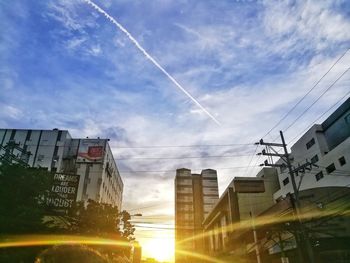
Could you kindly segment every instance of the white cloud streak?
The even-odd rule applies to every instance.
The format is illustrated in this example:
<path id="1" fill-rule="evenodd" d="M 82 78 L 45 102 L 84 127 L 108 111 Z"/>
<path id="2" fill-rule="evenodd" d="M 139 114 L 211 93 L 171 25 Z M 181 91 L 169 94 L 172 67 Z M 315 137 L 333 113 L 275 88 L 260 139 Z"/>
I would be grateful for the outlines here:
<path id="1" fill-rule="evenodd" d="M 117 21 L 105 11 L 93 2 L 89 0 L 84 0 L 84 3 L 85 2 L 91 6 L 100 13 L 102 14 L 110 21 L 115 25 L 116 25 L 118 29 L 122 31 L 131 41 L 145 56 L 148 59 L 163 73 L 174 83 L 177 88 L 178 88 L 189 98 L 210 118 L 216 123 L 216 124 L 221 125 L 219 121 L 205 108 L 184 88 L 182 86 L 175 78 L 171 75 L 153 58 L 125 28 Z"/>

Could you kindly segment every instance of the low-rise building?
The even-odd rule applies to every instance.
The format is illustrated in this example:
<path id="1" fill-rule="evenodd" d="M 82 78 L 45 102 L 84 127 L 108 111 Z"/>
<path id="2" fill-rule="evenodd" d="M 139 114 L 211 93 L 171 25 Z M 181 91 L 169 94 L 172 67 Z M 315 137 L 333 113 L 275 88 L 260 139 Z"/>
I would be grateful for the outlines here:
<path id="1" fill-rule="evenodd" d="M 249 244 L 254 237 L 253 229 L 254 225 L 254 218 L 259 214 L 274 204 L 273 195 L 279 188 L 279 186 L 276 169 L 272 168 L 263 168 L 256 177 L 235 177 L 228 187 L 224 192 L 212 210 L 203 221 L 204 235 L 206 239 L 206 250 L 210 256 L 233 261 L 240 258 L 245 255 L 245 245 Z M 250 236 L 247 238 L 246 232 L 250 232 Z"/>

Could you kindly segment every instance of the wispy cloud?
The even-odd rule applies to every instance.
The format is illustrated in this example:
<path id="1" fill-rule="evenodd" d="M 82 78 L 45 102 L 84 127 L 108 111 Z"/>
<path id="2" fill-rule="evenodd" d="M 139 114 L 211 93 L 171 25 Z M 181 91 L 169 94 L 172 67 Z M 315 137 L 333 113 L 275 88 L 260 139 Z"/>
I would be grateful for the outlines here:
<path id="1" fill-rule="evenodd" d="M 255 145 L 225 147 L 161 148 L 137 149 L 120 147 L 143 145 L 183 145 L 249 143 L 260 139 L 319 79 L 350 44 L 349 16 L 344 10 L 347 1 L 197 1 L 151 1 L 120 1 L 96 2 L 121 22 L 138 42 L 192 94 L 210 110 L 211 114 L 222 122 L 222 126 L 213 125 L 198 106 L 171 87 L 172 83 L 159 68 L 145 59 L 121 30 L 106 26 L 101 12 L 92 12 L 83 1 L 58 0 L 43 3 L 36 1 L 14 1 L 1 3 L 0 14 L 5 25 L 0 46 L 0 57 L 4 63 L 0 64 L 0 104 L 5 110 L 0 113 L 0 126 L 19 128 L 60 128 L 69 130 L 74 137 L 109 137 L 120 171 L 130 171 L 121 174 L 125 184 L 124 205 L 128 209 L 159 205 L 165 200 L 168 205 L 154 207 L 144 211 L 150 213 L 173 215 L 173 180 L 176 168 L 185 167 L 194 169 L 235 167 L 248 165 Z M 287 142 L 307 127 L 349 90 L 350 76 L 347 74 L 285 133 Z M 272 137 L 292 123 L 350 64 L 349 53 L 331 71 L 289 116 L 271 132 Z M 234 177 L 242 175 L 254 176 L 259 167 L 247 169 L 218 169 L 220 193 Z M 191 156 L 220 156 L 224 155 L 245 155 L 231 158 L 180 158 Z M 180 157 L 176 159 L 148 159 L 156 157 Z M 261 160 L 254 156 L 251 163 L 258 164 Z M 164 172 L 139 173 L 134 171 L 160 171 Z M 125 157 L 146 157 L 146 159 L 129 159 Z M 139 193 L 143 193 L 143 200 L 139 200 Z M 150 188 L 145 191 L 146 183 Z"/>
<path id="2" fill-rule="evenodd" d="M 118 22 L 105 11 L 97 5 L 94 3 L 88 0 L 84 0 L 85 2 L 89 4 L 97 10 L 97 11 L 101 13 L 120 29 L 120 30 L 126 34 L 126 35 L 137 48 L 162 72 L 174 83 L 177 88 L 178 88 L 189 98 L 209 117 L 217 124 L 220 125 L 219 121 L 205 108 L 200 104 L 198 100 L 197 100 L 166 70 L 147 52 L 131 34 Z"/>

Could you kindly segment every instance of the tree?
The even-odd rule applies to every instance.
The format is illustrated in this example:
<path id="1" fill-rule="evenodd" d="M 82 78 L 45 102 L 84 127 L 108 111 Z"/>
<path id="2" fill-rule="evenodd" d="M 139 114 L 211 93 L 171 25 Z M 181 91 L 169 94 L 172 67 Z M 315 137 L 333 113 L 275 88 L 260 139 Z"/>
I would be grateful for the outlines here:
<path id="1" fill-rule="evenodd" d="M 68 214 L 65 218 L 69 224 L 68 230 L 70 233 L 86 235 L 94 235 L 104 237 L 120 237 L 121 235 L 119 228 L 120 221 L 118 208 L 108 204 L 99 203 L 93 200 L 89 199 L 86 205 L 82 202 L 76 202 L 70 210 Z"/>
<path id="2" fill-rule="evenodd" d="M 47 226 L 42 222 L 42 218 L 46 214 L 45 207 L 43 204 L 45 200 L 44 198 L 48 193 L 52 180 L 52 175 L 46 170 L 38 168 L 25 168 L 16 164 L 2 164 L 0 167 L 0 185 L 1 189 L 0 194 L 0 234 L 7 234 L 41 233 L 48 230 Z"/>
<path id="3" fill-rule="evenodd" d="M 126 242 L 128 243 L 135 239 L 133 235 L 135 230 L 134 226 L 130 223 L 131 215 L 126 211 L 119 212 L 118 208 L 108 204 L 99 203 L 90 199 L 86 205 L 82 202 L 77 202 L 70 210 L 67 216 L 64 217 L 67 222 L 66 228 L 58 231 L 64 231 L 73 234 L 96 236 L 102 238 L 108 238 Z M 115 248 L 115 247 L 93 246 L 112 261 L 117 257 L 122 256 L 130 256 L 130 246 Z M 120 227 L 121 224 L 122 230 Z"/>
<path id="4" fill-rule="evenodd" d="M 108 204 L 104 204 L 91 200 L 86 203 L 77 201 L 67 213 L 60 216 L 66 222 L 65 226 L 61 225 L 56 226 L 51 223 L 55 220 L 55 215 L 51 221 L 43 221 L 44 217 L 53 213 L 46 208 L 46 197 L 52 195 L 50 189 L 53 183 L 53 174 L 45 169 L 37 168 L 28 168 L 17 164 L 3 163 L 0 167 L 0 235 L 52 233 L 62 234 L 85 235 L 118 240 L 128 242 L 134 240 L 133 234 L 135 230 L 133 226 L 130 222 L 130 214 L 126 211 L 120 212 L 117 207 Z M 15 257 L 20 261 L 27 257 L 26 262 L 38 252 L 38 248 L 34 248 L 22 255 L 18 254 L 20 248 L 8 249 L 6 253 L 1 253 L 0 261 L 4 258 L 9 261 Z M 98 246 L 97 249 L 110 258 L 114 258 L 123 255 L 129 256 L 130 251 L 130 247 L 126 246 L 117 249 L 114 247 L 109 248 Z"/>

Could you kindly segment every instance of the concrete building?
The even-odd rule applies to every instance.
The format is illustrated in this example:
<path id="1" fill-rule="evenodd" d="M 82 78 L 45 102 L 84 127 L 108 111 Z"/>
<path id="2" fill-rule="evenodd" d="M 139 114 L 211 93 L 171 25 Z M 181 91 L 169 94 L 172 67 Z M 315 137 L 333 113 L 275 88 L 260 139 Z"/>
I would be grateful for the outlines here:
<path id="1" fill-rule="evenodd" d="M 203 231 L 202 224 L 203 220 L 209 213 L 219 198 L 218 190 L 217 171 L 210 169 L 202 170 L 201 174 L 191 174 L 191 170 L 183 168 L 176 171 L 175 184 L 175 229 L 176 250 L 175 259 L 177 263 L 184 262 L 197 262 L 195 259 L 186 254 L 194 251 L 198 253 L 202 252 L 204 248 L 204 242 L 201 236 Z"/>
<path id="2" fill-rule="evenodd" d="M 100 202 L 107 203 L 121 207 L 122 201 L 123 183 L 120 175 L 107 139 L 88 139 L 76 139 L 72 138 L 68 131 L 55 129 L 51 130 L 2 129 L 0 129 L 0 155 L 4 154 L 5 150 L 4 147 L 10 142 L 15 143 L 21 148 L 31 153 L 26 161 L 30 167 L 39 167 L 46 168 L 48 171 L 65 174 L 75 174 L 79 175 L 79 182 L 76 197 L 76 201 L 86 201 L 90 199 Z M 13 153 L 16 154 L 16 148 Z"/>
<path id="3" fill-rule="evenodd" d="M 277 173 L 276 169 L 272 168 L 263 168 L 256 177 L 235 177 L 228 187 L 221 196 L 220 199 L 210 213 L 204 219 L 203 224 L 206 240 L 206 250 L 209 255 L 215 258 L 219 258 L 228 262 L 239 261 L 245 254 L 246 245 L 252 242 L 253 238 L 253 221 L 256 216 L 274 204 L 273 195 L 279 188 Z M 245 232 L 249 232 L 249 239 L 246 238 Z"/>
<path id="4" fill-rule="evenodd" d="M 350 97 L 328 117 L 323 123 L 313 125 L 291 148 L 292 167 L 296 168 L 308 160 L 318 166 L 295 174 L 296 184 L 299 188 L 300 212 L 304 226 L 313 231 L 308 231 L 308 235 L 316 262 L 344 262 L 350 260 L 348 245 L 350 238 L 350 230 L 349 219 L 343 216 L 344 211 L 348 211 L 350 198 Z M 279 236 L 281 243 L 275 243 L 276 237 L 270 232 L 269 236 L 264 235 L 260 236 L 261 250 L 262 258 L 270 262 L 280 262 L 282 256 L 288 257 L 290 262 L 297 262 L 297 257 L 298 246 L 295 237 L 290 233 L 276 231 L 275 235 Z M 278 170 L 279 175 L 280 189 L 273 194 L 277 203 L 265 211 L 259 216 L 275 218 L 277 222 L 284 217 L 292 217 L 295 212 L 292 204 L 294 193 L 288 169 L 284 167 Z M 271 226 L 265 226 L 265 229 L 275 228 L 275 224 Z M 282 164 L 283 160 L 279 160 L 277 164 Z"/>
<path id="5" fill-rule="evenodd" d="M 292 165 L 296 167 L 308 160 L 318 165 L 320 168 L 314 168 L 310 171 L 305 171 L 304 176 L 296 176 L 296 180 L 297 186 L 302 179 L 300 186 L 300 191 L 312 188 L 329 187 L 339 187 L 350 186 L 350 97 L 333 113 L 321 124 L 315 124 L 291 147 Z M 289 193 L 293 193 L 290 176 L 287 169 L 280 169 L 279 174 L 281 189 L 274 194 L 275 199 L 283 198 Z"/>

